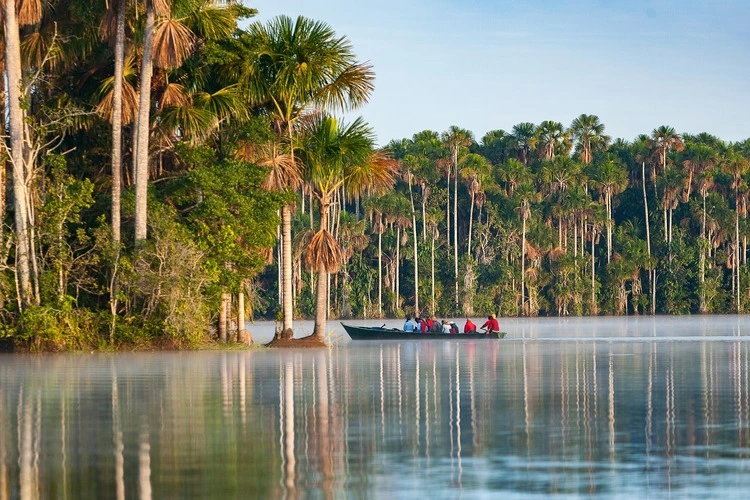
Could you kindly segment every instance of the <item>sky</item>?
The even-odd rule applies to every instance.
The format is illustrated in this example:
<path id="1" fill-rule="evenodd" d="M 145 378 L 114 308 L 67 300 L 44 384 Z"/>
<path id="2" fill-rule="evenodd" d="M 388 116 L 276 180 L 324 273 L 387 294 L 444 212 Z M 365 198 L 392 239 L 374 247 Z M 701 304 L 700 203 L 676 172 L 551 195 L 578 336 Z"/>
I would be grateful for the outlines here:
<path id="1" fill-rule="evenodd" d="M 490 130 L 510 130 L 516 123 L 555 120 L 567 126 L 581 113 L 598 115 L 610 136 L 630 140 L 661 125 L 670 125 L 681 133 L 709 132 L 731 142 L 750 138 L 750 0 L 382 0 L 375 2 L 356 0 L 245 0 L 245 4 L 260 11 L 252 21 L 266 21 L 279 15 L 302 16 L 325 22 L 351 41 L 358 60 L 372 63 L 376 75 L 375 90 L 368 104 L 345 117 L 361 116 L 375 129 L 379 144 L 410 137 L 422 130 L 444 131 L 453 125 L 472 131 L 477 142 Z"/>

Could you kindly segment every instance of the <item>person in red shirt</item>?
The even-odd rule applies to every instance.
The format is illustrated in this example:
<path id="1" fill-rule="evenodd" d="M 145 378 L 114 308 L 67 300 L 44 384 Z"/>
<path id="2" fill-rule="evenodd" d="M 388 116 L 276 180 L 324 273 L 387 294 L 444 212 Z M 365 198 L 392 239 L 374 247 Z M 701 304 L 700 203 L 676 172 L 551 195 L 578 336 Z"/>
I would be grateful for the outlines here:
<path id="1" fill-rule="evenodd" d="M 466 322 L 466 323 L 464 327 L 464 333 L 467 334 L 472 333 L 476 333 L 476 325 L 468 318 L 467 317 Z"/>
<path id="2" fill-rule="evenodd" d="M 482 329 L 486 329 L 486 335 L 491 333 L 500 331 L 499 324 L 494 314 L 490 314 L 488 319 L 481 327 Z"/>

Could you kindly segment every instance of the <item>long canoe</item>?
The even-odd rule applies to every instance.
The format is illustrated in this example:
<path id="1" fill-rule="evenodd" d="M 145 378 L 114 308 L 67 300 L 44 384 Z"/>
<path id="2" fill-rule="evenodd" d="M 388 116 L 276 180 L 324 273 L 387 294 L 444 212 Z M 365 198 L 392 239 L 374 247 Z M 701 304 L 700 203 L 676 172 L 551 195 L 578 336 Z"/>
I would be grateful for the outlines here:
<path id="1" fill-rule="evenodd" d="M 483 333 L 457 334 L 435 333 L 406 332 L 402 330 L 379 327 L 353 326 L 342 323 L 343 327 L 350 336 L 352 340 L 429 340 L 433 339 L 446 340 L 477 340 L 500 339 L 505 337 L 506 332 L 497 332 L 490 334 Z"/>

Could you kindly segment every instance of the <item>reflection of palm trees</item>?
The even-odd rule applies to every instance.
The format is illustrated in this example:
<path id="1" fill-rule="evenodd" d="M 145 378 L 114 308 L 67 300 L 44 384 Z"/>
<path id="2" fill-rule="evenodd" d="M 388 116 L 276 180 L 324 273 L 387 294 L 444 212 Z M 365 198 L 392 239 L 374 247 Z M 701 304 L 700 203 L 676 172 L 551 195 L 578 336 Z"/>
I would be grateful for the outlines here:
<path id="1" fill-rule="evenodd" d="M 151 449 L 148 424 L 144 420 L 141 425 L 141 429 L 139 435 L 138 460 L 138 484 L 139 498 L 149 500 L 152 498 L 151 477 L 151 456 L 150 451 Z"/>

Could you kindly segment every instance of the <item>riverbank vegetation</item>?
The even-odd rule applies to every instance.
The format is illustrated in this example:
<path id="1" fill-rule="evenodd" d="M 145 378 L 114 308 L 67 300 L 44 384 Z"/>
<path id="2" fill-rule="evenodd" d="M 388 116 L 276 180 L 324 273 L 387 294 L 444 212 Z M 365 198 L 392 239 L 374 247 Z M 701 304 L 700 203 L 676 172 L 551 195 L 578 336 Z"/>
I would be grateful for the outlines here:
<path id="1" fill-rule="evenodd" d="M 209 339 L 247 341 L 246 315 L 280 319 L 288 334 L 296 317 L 316 317 L 315 338 L 323 342 L 328 317 L 385 317 L 405 314 L 481 315 L 494 310 L 503 315 L 677 314 L 745 312 L 750 298 L 747 264 L 747 212 L 750 142 L 728 143 L 707 133 L 680 134 L 666 125 L 631 140 L 609 138 L 597 116 L 582 114 L 568 126 L 558 122 L 522 123 L 475 138 L 468 130 L 422 131 L 378 150 L 374 130 L 361 119 L 342 120 L 336 116 L 366 104 L 374 88 L 373 67 L 358 61 L 349 42 L 323 22 L 283 17 L 239 28 L 255 12 L 238 4 L 195 0 L 42 4 L 6 0 L 4 17 L 3 150 L 6 169 L 0 169 L 0 311 L 3 339 L 38 349 L 71 349 L 120 346 L 192 346 Z"/>

